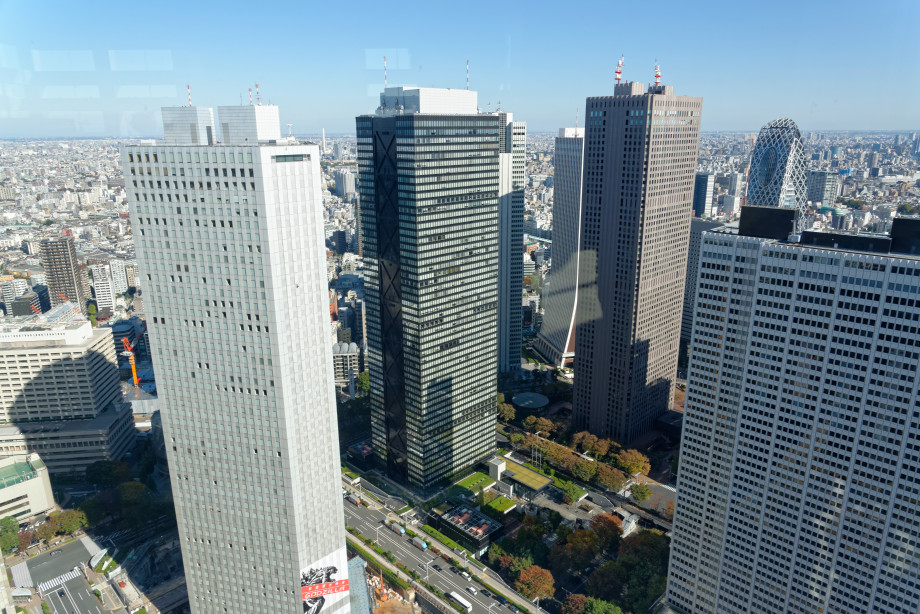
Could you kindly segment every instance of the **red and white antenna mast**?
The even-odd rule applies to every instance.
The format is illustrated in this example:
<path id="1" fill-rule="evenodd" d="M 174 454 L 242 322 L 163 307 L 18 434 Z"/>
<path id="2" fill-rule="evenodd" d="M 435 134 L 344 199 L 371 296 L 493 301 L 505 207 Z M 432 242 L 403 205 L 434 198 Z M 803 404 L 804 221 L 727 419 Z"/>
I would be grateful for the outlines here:
<path id="1" fill-rule="evenodd" d="M 187 84 L 188 100 L 189 107 L 191 107 L 192 106 L 190 88 L 190 84 Z"/>
<path id="2" fill-rule="evenodd" d="M 383 56 L 384 64 L 384 69 L 385 85 L 385 89 L 387 89 L 387 61 L 386 56 Z"/>
<path id="3" fill-rule="evenodd" d="M 655 60 L 655 86 L 660 85 L 661 81 L 661 77 L 660 68 L 657 58 Z"/>
<path id="4" fill-rule="evenodd" d="M 252 93 L 252 88 L 250 88 L 248 89 L 249 95 L 249 105 L 252 106 L 253 106 Z"/>
<path id="5" fill-rule="evenodd" d="M 258 106 L 261 106 L 261 101 L 259 89 L 259 84 L 255 82 L 256 94 L 256 98 Z"/>
<path id="6" fill-rule="evenodd" d="M 622 77 L 622 71 L 624 64 L 625 59 L 625 55 L 621 54 L 621 58 L 618 60 L 617 65 L 615 72 L 615 76 L 617 84 L 619 85 L 621 81 Z"/>
<path id="7" fill-rule="evenodd" d="M 467 60 L 466 63 L 466 89 L 469 90 L 469 60 Z"/>

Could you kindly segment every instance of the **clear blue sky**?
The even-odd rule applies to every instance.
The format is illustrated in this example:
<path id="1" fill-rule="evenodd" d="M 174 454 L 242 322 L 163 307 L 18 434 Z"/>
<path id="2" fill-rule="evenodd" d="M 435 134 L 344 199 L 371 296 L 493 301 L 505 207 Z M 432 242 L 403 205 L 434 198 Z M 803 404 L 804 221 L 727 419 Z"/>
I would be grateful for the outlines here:
<path id="1" fill-rule="evenodd" d="M 370 2 L 341 0 L 294 2 L 102 2 L 0 0 L 0 138 L 39 136 L 131 136 L 160 134 L 159 106 L 186 104 L 186 83 L 191 84 L 194 105 L 237 104 L 255 82 L 260 83 L 264 98 L 280 106 L 282 123 L 293 123 L 297 134 L 353 133 L 355 115 L 374 111 L 383 81 L 382 55 L 389 56 L 389 84 L 462 88 L 465 84 L 465 60 L 470 59 L 471 81 L 483 108 L 498 101 L 536 132 L 573 124 L 577 108 L 583 116 L 585 96 L 612 94 L 614 65 L 622 52 L 626 57 L 625 79 L 651 82 L 655 57 L 659 58 L 664 82 L 676 86 L 677 93 L 703 97 L 703 130 L 755 130 L 774 117 L 790 116 L 805 130 L 920 130 L 920 0 L 897 0 L 876 2 L 785 0 L 750 2 L 579 2 Z"/>

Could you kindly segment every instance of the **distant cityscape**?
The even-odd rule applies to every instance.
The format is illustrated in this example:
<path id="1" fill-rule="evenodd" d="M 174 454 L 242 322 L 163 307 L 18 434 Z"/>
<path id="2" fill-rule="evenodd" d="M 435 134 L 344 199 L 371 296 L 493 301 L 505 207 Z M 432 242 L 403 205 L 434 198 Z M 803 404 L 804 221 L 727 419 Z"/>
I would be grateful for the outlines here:
<path id="1" fill-rule="evenodd" d="M 295 135 L 273 104 L 163 107 L 163 134 L 150 139 L 12 140 L 0 142 L 0 515 L 0 614 L 16 612 L 427 612 L 588 614 L 817 612 L 920 612 L 917 496 L 920 477 L 920 349 L 920 133 L 801 131 L 794 118 L 766 118 L 759 132 L 705 132 L 705 101 L 665 84 L 622 80 L 622 60 L 608 93 L 587 99 L 580 125 L 533 133 L 512 109 L 483 109 L 476 90 L 386 86 L 349 135 Z"/>

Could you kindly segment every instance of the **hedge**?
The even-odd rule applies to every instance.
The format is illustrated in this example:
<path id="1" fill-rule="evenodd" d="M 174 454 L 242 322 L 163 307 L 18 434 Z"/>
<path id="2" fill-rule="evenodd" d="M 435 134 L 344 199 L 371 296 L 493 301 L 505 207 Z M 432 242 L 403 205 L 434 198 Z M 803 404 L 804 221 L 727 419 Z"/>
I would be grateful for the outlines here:
<path id="1" fill-rule="evenodd" d="M 410 588 L 410 584 L 400 578 L 392 571 L 382 566 L 374 559 L 372 555 L 356 544 L 348 543 L 347 547 L 352 549 L 368 563 L 368 565 L 381 572 L 386 580 L 392 584 L 398 586 L 404 590 Z"/>

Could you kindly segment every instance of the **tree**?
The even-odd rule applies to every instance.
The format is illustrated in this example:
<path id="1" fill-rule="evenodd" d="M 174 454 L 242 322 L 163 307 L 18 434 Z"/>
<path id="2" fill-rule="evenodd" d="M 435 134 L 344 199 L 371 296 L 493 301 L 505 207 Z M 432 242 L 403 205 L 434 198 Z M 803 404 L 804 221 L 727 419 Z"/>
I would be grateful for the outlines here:
<path id="1" fill-rule="evenodd" d="M 600 541 L 598 537 L 594 532 L 582 529 L 574 531 L 566 540 L 566 550 L 571 563 L 569 568 L 574 569 L 582 569 L 588 566 L 593 558 L 600 552 Z"/>
<path id="2" fill-rule="evenodd" d="M 501 392 L 497 392 L 497 405 L 500 406 L 505 403 L 505 395 Z"/>
<path id="3" fill-rule="evenodd" d="M 514 420 L 516 416 L 516 411 L 512 404 L 502 403 L 498 405 L 498 415 L 500 419 L 504 422 L 509 423 Z"/>
<path id="4" fill-rule="evenodd" d="M 46 522 L 38 527 L 36 533 L 40 540 L 48 541 L 54 538 L 56 534 L 56 529 L 50 522 Z"/>
<path id="5" fill-rule="evenodd" d="M 369 371 L 363 371 L 356 379 L 356 387 L 359 392 L 363 395 L 368 394 L 370 389 Z"/>
<path id="6" fill-rule="evenodd" d="M 131 480 L 131 469 L 127 463 L 120 461 L 97 461 L 88 466 L 85 471 L 85 478 L 87 482 L 105 487 L 123 483 Z"/>
<path id="7" fill-rule="evenodd" d="M 665 514 L 669 520 L 673 520 L 675 504 L 673 500 L 667 503 L 665 511 Z"/>
<path id="8" fill-rule="evenodd" d="M 86 499 L 79 504 L 79 508 L 86 516 L 89 525 L 94 525 L 98 523 L 105 517 L 107 513 L 105 508 L 98 498 L 94 497 Z"/>
<path id="9" fill-rule="evenodd" d="M 595 452 L 595 448 L 598 438 L 595 434 L 588 433 L 582 440 L 581 445 L 582 451 L 588 454 L 592 454 Z"/>
<path id="10" fill-rule="evenodd" d="M 596 482 L 607 490 L 616 492 L 622 489 L 627 480 L 626 476 L 623 472 L 604 463 L 600 463 L 597 468 Z"/>
<path id="11" fill-rule="evenodd" d="M 589 433 L 586 431 L 583 431 L 576 433 L 572 436 L 572 440 L 570 446 L 573 449 L 578 449 L 584 439 Z"/>
<path id="12" fill-rule="evenodd" d="M 583 614 L 624 614 L 622 609 L 616 605 L 606 601 L 594 598 L 588 598 Z"/>
<path id="13" fill-rule="evenodd" d="M 577 459 L 574 464 L 573 471 L 573 475 L 577 478 L 585 482 L 589 481 L 593 478 L 597 471 L 597 466 L 599 464 L 595 461 L 590 461 L 582 459 Z"/>
<path id="14" fill-rule="evenodd" d="M 509 566 L 510 572 L 514 575 L 518 574 L 522 571 L 533 566 L 533 559 L 529 556 L 525 555 L 520 557 L 513 557 L 513 559 Z"/>
<path id="15" fill-rule="evenodd" d="M 533 565 L 521 571 L 515 582 L 515 589 L 525 597 L 530 600 L 551 598 L 554 594 L 554 580 L 552 575 L 547 569 Z"/>
<path id="16" fill-rule="evenodd" d="M 89 303 L 87 306 L 87 315 L 93 327 L 95 327 L 97 322 L 97 317 L 98 309 L 95 303 Z"/>
<path id="17" fill-rule="evenodd" d="M 509 440 L 512 446 L 516 449 L 522 447 L 525 443 L 525 438 L 523 434 L 517 433 L 513 433 L 509 436 Z"/>
<path id="18" fill-rule="evenodd" d="M 610 439 L 598 439 L 594 446 L 594 451 L 595 457 L 599 460 L 606 456 L 610 450 L 611 444 Z"/>
<path id="19" fill-rule="evenodd" d="M 18 532 L 19 528 L 19 522 L 15 517 L 11 516 L 7 516 L 0 519 L 0 534 L 12 533 L 14 534 Z"/>
<path id="20" fill-rule="evenodd" d="M 9 554 L 13 548 L 18 546 L 19 542 L 17 533 L 13 532 L 4 532 L 0 534 L 0 549 L 5 554 Z"/>
<path id="21" fill-rule="evenodd" d="M 648 486 L 644 484 L 636 484 L 631 487 L 631 493 L 635 501 L 639 503 L 646 501 L 651 496 L 652 492 Z"/>
<path id="22" fill-rule="evenodd" d="M 69 509 L 63 511 L 56 515 L 52 513 L 52 517 L 57 524 L 60 533 L 69 534 L 81 529 L 87 525 L 87 519 L 85 513 L 79 510 L 73 509 Z"/>
<path id="23" fill-rule="evenodd" d="M 586 606 L 589 600 L 587 596 L 577 593 L 570 593 L 563 603 L 562 610 L 562 614 L 583 614 Z"/>
<path id="24" fill-rule="evenodd" d="M 581 489 L 578 486 L 571 482 L 563 482 L 562 490 L 563 492 L 563 501 L 568 504 L 573 504 L 581 497 L 582 493 Z"/>
<path id="25" fill-rule="evenodd" d="M 621 451 L 618 457 L 618 463 L 630 476 L 639 473 L 646 476 L 650 470 L 650 464 L 648 458 L 638 450 L 632 449 Z"/>
<path id="26" fill-rule="evenodd" d="M 145 503 L 149 500 L 149 492 L 146 486 L 139 482 L 129 481 L 118 485 L 117 490 L 122 506 L 125 508 L 137 507 Z"/>
<path id="27" fill-rule="evenodd" d="M 613 515 L 608 513 L 603 513 L 593 517 L 590 527 L 598 537 L 601 546 L 606 550 L 614 550 L 619 543 L 622 532 L 622 523 L 619 517 Z"/>
<path id="28" fill-rule="evenodd" d="M 477 490 L 476 499 L 476 505 L 482 507 L 485 503 L 485 499 L 484 490 L 482 486 L 480 485 Z"/>
<path id="29" fill-rule="evenodd" d="M 23 529 L 17 534 L 19 551 L 22 552 L 26 550 L 32 543 L 36 538 L 35 532 L 27 529 Z"/>
<path id="30" fill-rule="evenodd" d="M 526 431 L 530 432 L 534 432 L 536 430 L 536 426 L 537 420 L 536 416 L 531 415 L 526 417 L 523 421 L 523 427 Z"/>
<path id="31" fill-rule="evenodd" d="M 548 437 L 553 433 L 556 427 L 554 423 L 550 420 L 546 418 L 540 418 L 536 419 L 535 424 L 536 430 L 541 433 Z"/>

